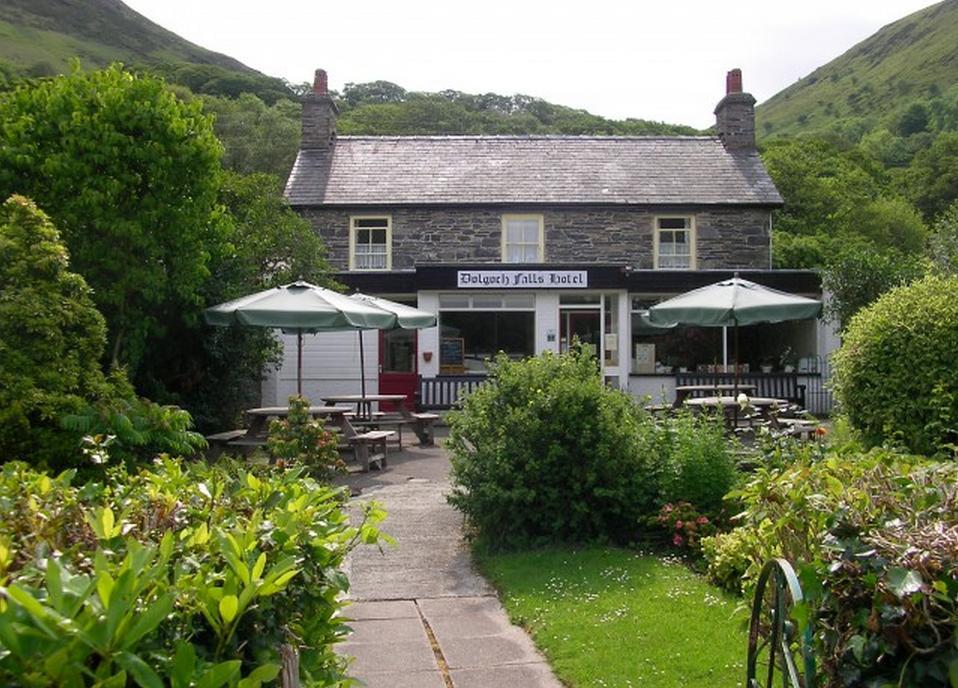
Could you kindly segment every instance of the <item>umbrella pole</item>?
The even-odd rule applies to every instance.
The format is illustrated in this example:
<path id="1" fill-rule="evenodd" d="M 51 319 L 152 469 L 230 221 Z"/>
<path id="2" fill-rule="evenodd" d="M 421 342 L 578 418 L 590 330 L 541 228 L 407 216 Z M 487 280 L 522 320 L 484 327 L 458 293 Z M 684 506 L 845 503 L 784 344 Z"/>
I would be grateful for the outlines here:
<path id="1" fill-rule="evenodd" d="M 727 330 L 727 326 L 722 326 L 722 359 L 723 369 L 727 374 L 728 358 L 728 351 Z"/>
<path id="2" fill-rule="evenodd" d="M 302 397 L 302 356 L 303 336 L 302 329 L 297 330 L 297 395 Z"/>
<path id="3" fill-rule="evenodd" d="M 365 368 L 364 363 L 364 353 L 363 330 L 358 330 L 359 338 L 360 367 L 361 377 L 361 395 L 364 399 L 366 396 Z"/>
<path id="4" fill-rule="evenodd" d="M 735 318 L 735 381 L 734 385 L 735 389 L 735 396 L 738 397 L 738 369 L 739 365 L 738 354 L 738 318 Z"/>

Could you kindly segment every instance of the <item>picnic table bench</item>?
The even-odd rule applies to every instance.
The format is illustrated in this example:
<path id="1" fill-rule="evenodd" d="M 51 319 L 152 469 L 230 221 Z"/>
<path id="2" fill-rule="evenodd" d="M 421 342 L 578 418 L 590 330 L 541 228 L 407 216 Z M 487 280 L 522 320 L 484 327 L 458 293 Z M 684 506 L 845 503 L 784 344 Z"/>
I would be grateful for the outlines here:
<path id="1" fill-rule="evenodd" d="M 434 444 L 434 425 L 440 416 L 434 413 L 422 413 L 410 411 L 406 404 L 406 396 L 399 394 L 368 394 L 366 395 L 343 395 L 324 397 L 324 401 L 331 404 L 356 404 L 356 413 L 350 420 L 353 424 L 370 427 L 377 427 L 382 425 L 396 427 L 401 449 L 401 427 L 410 425 L 424 447 Z M 372 404 L 392 403 L 397 408 L 395 412 L 378 415 L 382 412 L 372 410 Z"/>
<path id="2" fill-rule="evenodd" d="M 385 467 L 387 462 L 386 441 L 398 434 L 394 431 L 375 430 L 360 432 L 350 419 L 353 413 L 349 407 L 339 406 L 311 406 L 308 411 L 311 417 L 324 419 L 336 426 L 345 441 L 343 448 L 352 450 L 363 471 L 368 471 L 373 463 L 378 463 L 381 468 Z M 207 436 L 207 441 L 221 452 L 226 446 L 246 450 L 265 446 L 267 441 L 269 418 L 287 418 L 289 411 L 288 407 L 277 406 L 248 409 L 245 414 L 250 418 L 249 428 L 232 430 Z"/>

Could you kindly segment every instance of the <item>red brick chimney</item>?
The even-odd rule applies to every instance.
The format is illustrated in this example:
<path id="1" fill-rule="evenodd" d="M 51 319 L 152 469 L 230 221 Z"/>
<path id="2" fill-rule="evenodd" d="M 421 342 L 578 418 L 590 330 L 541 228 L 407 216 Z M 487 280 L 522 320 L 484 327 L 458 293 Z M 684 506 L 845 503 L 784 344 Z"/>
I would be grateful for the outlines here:
<path id="1" fill-rule="evenodd" d="M 312 89 L 303 99 L 301 124 L 302 128 L 301 149 L 306 150 L 321 150 L 330 148 L 334 144 L 336 133 L 336 118 L 338 114 L 338 108 L 329 94 L 328 85 L 328 77 L 325 70 L 316 69 Z"/>
<path id="2" fill-rule="evenodd" d="M 742 73 L 740 69 L 736 68 L 728 71 L 726 78 L 726 94 L 741 93 L 743 89 L 742 86 Z M 323 73 L 323 77 L 325 80 L 325 73 Z"/>
<path id="3" fill-rule="evenodd" d="M 328 76 L 325 70 L 321 69 L 317 69 L 314 74 L 313 89 L 313 93 L 317 95 L 328 95 Z"/>
<path id="4" fill-rule="evenodd" d="M 729 71 L 726 77 L 726 94 L 716 107 L 714 113 L 716 117 L 716 133 L 727 149 L 742 149 L 755 148 L 755 127 L 754 106 L 756 101 L 751 94 L 743 92 L 742 73 L 740 69 L 736 68 Z"/>

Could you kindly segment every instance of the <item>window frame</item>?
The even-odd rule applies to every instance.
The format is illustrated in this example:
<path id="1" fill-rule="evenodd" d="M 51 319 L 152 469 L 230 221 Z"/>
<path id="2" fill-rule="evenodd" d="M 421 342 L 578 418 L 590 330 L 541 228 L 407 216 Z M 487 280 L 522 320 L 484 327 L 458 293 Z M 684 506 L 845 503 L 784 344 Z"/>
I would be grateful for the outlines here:
<path id="1" fill-rule="evenodd" d="M 377 271 L 392 270 L 392 216 L 387 214 L 362 214 L 362 215 L 349 215 L 349 253 L 348 270 L 355 271 L 372 272 Z M 378 228 L 357 227 L 358 220 L 386 220 L 385 232 L 386 268 L 375 268 L 357 267 L 356 254 L 357 236 L 358 230 L 377 229 Z"/>
<path id="2" fill-rule="evenodd" d="M 653 265 L 655 269 L 693 270 L 697 269 L 697 241 L 696 220 L 695 215 L 671 214 L 655 215 L 653 219 Z M 662 231 L 683 231 L 678 229 L 666 228 L 661 228 L 659 223 L 663 220 L 671 220 L 679 219 L 687 221 L 687 226 L 684 231 L 688 232 L 689 246 L 689 267 L 661 267 L 660 262 L 660 235 Z"/>
<path id="3" fill-rule="evenodd" d="M 531 263 L 512 262 L 507 259 L 507 250 L 510 242 L 508 242 L 508 225 L 509 221 L 526 221 L 535 220 L 538 224 L 537 257 L 536 263 L 545 263 L 544 232 L 544 216 L 541 214 L 521 214 L 511 213 L 509 214 L 503 214 L 501 218 L 501 262 L 504 264 L 516 265 L 529 264 Z M 521 246 L 527 246 L 532 245 L 521 241 Z"/>

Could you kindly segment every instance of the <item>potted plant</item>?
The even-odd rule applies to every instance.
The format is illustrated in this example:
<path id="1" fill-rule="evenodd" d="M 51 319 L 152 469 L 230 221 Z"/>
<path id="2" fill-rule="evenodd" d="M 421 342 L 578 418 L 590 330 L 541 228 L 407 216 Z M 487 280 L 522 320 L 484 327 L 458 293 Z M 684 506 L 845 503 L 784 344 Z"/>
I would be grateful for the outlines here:
<path id="1" fill-rule="evenodd" d="M 786 346 L 780 357 L 780 364 L 785 373 L 794 373 L 797 359 L 794 351 L 791 346 Z"/>

